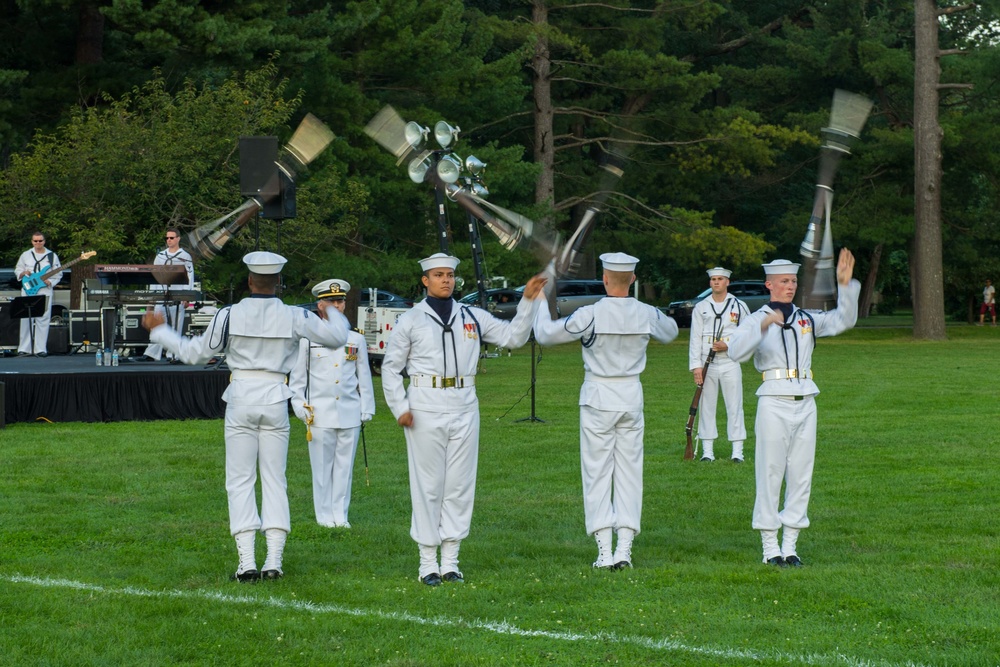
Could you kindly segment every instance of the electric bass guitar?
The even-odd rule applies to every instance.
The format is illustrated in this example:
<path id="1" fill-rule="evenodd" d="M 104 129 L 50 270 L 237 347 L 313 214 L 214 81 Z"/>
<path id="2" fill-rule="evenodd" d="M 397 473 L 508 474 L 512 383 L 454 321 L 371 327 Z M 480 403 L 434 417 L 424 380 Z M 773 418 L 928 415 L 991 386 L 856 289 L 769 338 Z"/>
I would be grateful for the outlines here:
<path id="1" fill-rule="evenodd" d="M 78 258 L 53 269 L 48 266 L 22 279 L 22 288 L 27 295 L 30 296 L 37 294 L 42 288 L 46 287 L 45 281 L 52 276 L 68 268 L 81 261 L 86 260 L 96 255 L 96 251 L 83 252 Z"/>

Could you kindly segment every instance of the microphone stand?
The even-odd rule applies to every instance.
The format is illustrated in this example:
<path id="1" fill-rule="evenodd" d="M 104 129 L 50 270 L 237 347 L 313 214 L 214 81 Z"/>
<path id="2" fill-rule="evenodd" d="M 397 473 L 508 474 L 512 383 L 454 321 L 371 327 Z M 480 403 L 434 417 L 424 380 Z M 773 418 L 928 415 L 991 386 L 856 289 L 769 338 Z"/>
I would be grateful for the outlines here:
<path id="1" fill-rule="evenodd" d="M 536 417 L 536 342 L 533 332 L 530 337 L 531 347 L 531 382 L 530 386 L 531 406 L 531 413 L 529 417 L 515 420 L 515 423 L 524 421 L 545 423 L 545 420 Z"/>

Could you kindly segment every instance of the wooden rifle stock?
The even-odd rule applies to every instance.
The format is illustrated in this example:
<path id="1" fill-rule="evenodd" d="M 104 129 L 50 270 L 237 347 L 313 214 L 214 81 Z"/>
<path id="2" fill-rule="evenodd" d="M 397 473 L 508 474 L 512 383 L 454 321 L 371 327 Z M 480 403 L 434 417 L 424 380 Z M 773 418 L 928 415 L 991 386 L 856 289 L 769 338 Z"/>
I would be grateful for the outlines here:
<path id="1" fill-rule="evenodd" d="M 692 433 L 703 389 L 703 385 L 710 365 L 714 359 L 716 351 L 711 349 L 702 370 L 702 383 L 697 385 L 689 411 L 689 414 L 685 429 L 686 433 L 686 446 L 684 454 L 684 460 L 692 460 L 694 456 L 693 440 Z"/>

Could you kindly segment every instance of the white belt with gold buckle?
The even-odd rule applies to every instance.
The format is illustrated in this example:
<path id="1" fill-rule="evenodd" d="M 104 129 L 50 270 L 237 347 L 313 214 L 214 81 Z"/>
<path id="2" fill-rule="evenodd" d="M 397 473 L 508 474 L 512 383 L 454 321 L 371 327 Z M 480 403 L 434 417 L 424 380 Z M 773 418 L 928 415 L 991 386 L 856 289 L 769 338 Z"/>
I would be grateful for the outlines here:
<path id="1" fill-rule="evenodd" d="M 813 379 L 814 375 L 811 369 L 807 369 L 800 374 L 798 369 L 773 369 L 762 372 L 762 381 L 774 380 L 793 379 L 799 378 L 804 379 Z"/>
<path id="2" fill-rule="evenodd" d="M 415 375 L 410 377 L 410 386 L 426 388 L 463 388 L 475 386 L 475 376 L 467 376 L 447 377 L 424 375 Z"/>

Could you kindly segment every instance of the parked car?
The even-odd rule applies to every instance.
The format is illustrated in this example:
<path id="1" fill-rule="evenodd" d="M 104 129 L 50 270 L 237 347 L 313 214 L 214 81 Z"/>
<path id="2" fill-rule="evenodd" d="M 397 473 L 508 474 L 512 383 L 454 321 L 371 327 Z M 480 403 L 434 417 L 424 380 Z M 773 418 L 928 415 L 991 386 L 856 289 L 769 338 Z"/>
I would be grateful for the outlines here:
<path id="1" fill-rule="evenodd" d="M 377 289 L 376 299 L 378 307 L 395 308 L 411 308 L 414 304 L 413 300 L 392 293 L 381 289 Z M 359 290 L 359 306 L 367 308 L 370 304 L 370 288 L 363 288 Z"/>
<path id="2" fill-rule="evenodd" d="M 486 290 L 486 309 L 500 319 L 511 320 L 515 315 L 517 306 L 523 295 L 523 289 L 499 288 Z M 480 306 L 478 290 L 462 297 L 459 302 L 465 305 Z"/>
<path id="3" fill-rule="evenodd" d="M 557 281 L 556 306 L 558 317 L 566 317 L 582 306 L 595 303 L 607 295 L 602 279 L 566 279 Z M 522 285 L 514 290 L 522 294 L 525 286 Z"/>
<path id="4" fill-rule="evenodd" d="M 566 317 L 582 306 L 589 305 L 597 302 L 607 294 L 602 280 L 579 279 L 557 281 L 556 305 L 558 317 Z"/>
<path id="5" fill-rule="evenodd" d="M 738 298 L 746 303 L 751 313 L 770 302 L 770 293 L 763 281 L 734 281 L 729 284 L 728 289 L 729 294 Z M 694 306 L 712 293 L 709 287 L 694 298 L 671 302 L 662 310 L 676 321 L 679 327 L 691 327 L 691 316 Z"/>

